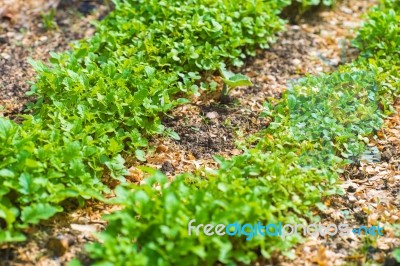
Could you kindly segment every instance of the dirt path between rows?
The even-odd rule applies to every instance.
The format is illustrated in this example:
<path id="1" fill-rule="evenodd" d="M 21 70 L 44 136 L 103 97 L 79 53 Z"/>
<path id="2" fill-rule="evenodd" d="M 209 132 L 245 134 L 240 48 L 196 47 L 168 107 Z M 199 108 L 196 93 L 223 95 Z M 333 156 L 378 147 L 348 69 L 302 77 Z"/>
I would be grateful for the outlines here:
<path id="1" fill-rule="evenodd" d="M 193 99 L 192 103 L 178 107 L 164 118 L 164 125 L 180 134 L 180 141 L 164 137 L 156 137 L 151 140 L 150 152 L 144 165 L 158 168 L 172 178 L 176 174 L 187 171 L 195 171 L 203 167 L 218 167 L 211 157 L 216 154 L 228 157 L 241 153 L 235 144 L 236 140 L 260 130 L 268 125 L 268 121 L 259 118 L 263 103 L 270 97 L 279 98 L 288 81 L 310 74 L 333 71 L 341 64 L 352 61 L 358 52 L 350 47 L 350 42 L 362 21 L 361 17 L 375 1 L 347 1 L 340 2 L 334 9 L 312 13 L 295 25 L 288 25 L 286 31 L 280 34 L 277 42 L 270 49 L 258 52 L 256 58 L 250 60 L 238 71 L 251 77 L 254 86 L 233 91 L 233 102 L 227 105 L 218 103 L 218 92 L 205 94 Z M 93 29 L 87 21 L 103 16 L 107 9 L 104 5 L 97 3 L 93 14 L 88 16 L 77 15 L 77 9 L 89 1 L 60 1 L 64 3 L 69 2 L 71 9 L 64 8 L 56 12 L 57 29 L 45 31 L 42 18 L 35 14 L 28 27 L 10 23 L 11 18 L 3 17 L 0 28 L 0 105 L 6 106 L 3 115 L 13 118 L 21 112 L 27 100 L 23 93 L 30 88 L 25 82 L 32 79 L 34 73 L 25 60 L 29 57 L 44 60 L 48 58 L 48 52 L 53 50 L 60 51 L 67 49 L 67 44 L 72 40 L 93 35 Z M 354 165 L 343 179 L 343 188 L 347 191 L 345 195 L 325 200 L 328 210 L 320 216 L 327 221 L 341 219 L 346 212 L 354 225 L 369 222 L 381 221 L 382 217 L 398 218 L 399 179 L 398 174 L 398 152 L 399 135 L 390 131 L 400 128 L 394 117 L 387 122 L 394 127 L 382 131 L 379 139 L 370 141 L 385 155 L 380 158 L 388 158 L 385 152 L 389 149 L 392 155 L 388 160 L 373 164 Z M 103 229 L 105 225 L 100 216 L 115 210 L 116 206 L 105 206 L 96 202 L 89 202 L 85 208 L 67 206 L 67 211 L 27 231 L 28 239 L 26 243 L 0 247 L 0 261 L 6 265 L 62 265 L 76 256 L 90 264 L 83 251 L 84 244 L 95 240 L 92 233 Z M 310 239 L 304 244 L 292 249 L 299 259 L 292 261 L 279 255 L 272 261 L 259 261 L 258 265 L 328 265 L 348 262 L 362 265 L 367 259 L 381 263 L 385 261 L 384 256 L 398 243 L 391 230 L 379 240 L 379 246 L 368 248 L 363 257 L 354 254 L 362 248 L 362 241 L 346 242 L 336 239 Z M 144 176 L 136 167 L 139 163 L 128 158 L 127 163 L 130 168 L 132 182 L 140 182 Z M 358 178 L 360 171 L 364 171 L 364 179 Z"/>

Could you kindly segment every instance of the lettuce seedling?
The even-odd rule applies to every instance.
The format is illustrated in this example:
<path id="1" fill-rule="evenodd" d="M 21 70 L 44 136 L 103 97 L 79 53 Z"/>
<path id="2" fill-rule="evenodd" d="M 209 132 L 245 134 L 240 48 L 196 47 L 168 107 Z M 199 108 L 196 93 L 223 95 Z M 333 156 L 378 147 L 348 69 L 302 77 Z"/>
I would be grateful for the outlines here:
<path id="1" fill-rule="evenodd" d="M 250 79 L 250 78 L 245 75 L 241 74 L 236 74 L 232 72 L 225 69 L 225 65 L 222 63 L 219 68 L 220 73 L 223 81 L 224 82 L 222 91 L 221 96 L 221 100 L 223 103 L 224 99 L 228 99 L 229 92 L 233 89 L 237 87 L 244 86 L 252 86 L 253 84 Z"/>

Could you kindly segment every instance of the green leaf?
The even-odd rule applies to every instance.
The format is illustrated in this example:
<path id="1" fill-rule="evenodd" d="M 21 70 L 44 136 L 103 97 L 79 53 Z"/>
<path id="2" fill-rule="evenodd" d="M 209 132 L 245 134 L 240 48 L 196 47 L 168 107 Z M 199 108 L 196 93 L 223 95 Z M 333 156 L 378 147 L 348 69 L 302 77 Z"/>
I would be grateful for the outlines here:
<path id="1" fill-rule="evenodd" d="M 21 219 L 26 227 L 29 224 L 35 224 L 39 223 L 40 220 L 44 220 L 49 218 L 51 217 L 58 212 L 60 212 L 63 210 L 62 207 L 58 206 L 53 206 L 48 203 L 36 203 L 38 204 L 33 204 L 29 206 L 25 207 L 22 208 L 21 217 Z"/>
<path id="2" fill-rule="evenodd" d="M 22 233 L 13 231 L 4 230 L 0 230 L 0 243 L 15 242 L 21 242 L 26 240 L 26 238 Z"/>
<path id="3" fill-rule="evenodd" d="M 77 259 L 73 259 L 66 265 L 69 266 L 81 266 L 82 265 L 80 261 Z"/>
<path id="4" fill-rule="evenodd" d="M 152 67 L 148 66 L 145 66 L 145 71 L 148 77 L 151 76 L 155 73 L 156 69 Z"/>
<path id="5" fill-rule="evenodd" d="M 42 166 L 43 165 L 39 162 L 35 160 L 28 158 L 25 161 L 25 166 L 29 168 L 38 168 Z"/>
<path id="6" fill-rule="evenodd" d="M 199 257 L 203 259 L 206 258 L 207 253 L 205 252 L 204 247 L 200 246 L 196 245 L 198 246 L 192 246 L 190 250 L 195 254 L 199 256 Z"/>
<path id="7" fill-rule="evenodd" d="M 168 129 L 165 131 L 168 136 L 175 140 L 180 140 L 180 136 L 174 131 L 172 129 Z"/>
<path id="8" fill-rule="evenodd" d="M 18 210 L 15 208 L 6 205 L 0 204 L 0 218 L 1 218 L 6 222 L 7 226 L 7 228 L 12 228 L 12 226 L 18 215 Z M 0 242 L 1 244 L 1 240 Z"/>
<path id="9" fill-rule="evenodd" d="M 15 173 L 10 170 L 6 169 L 1 169 L 0 172 L 0 177 L 7 178 L 11 178 L 15 177 Z"/>
<path id="10" fill-rule="evenodd" d="M 290 110 L 294 110 L 295 107 L 297 102 L 296 97 L 294 95 L 290 94 L 288 97 L 288 106 Z"/>
<path id="11" fill-rule="evenodd" d="M 142 150 L 138 149 L 135 151 L 135 154 L 136 158 L 140 161 L 146 161 L 145 155 L 147 154 Z"/>
<path id="12" fill-rule="evenodd" d="M 398 248 L 394 250 L 393 253 L 393 257 L 394 257 L 396 261 L 400 263 L 400 248 Z"/>
<path id="13" fill-rule="evenodd" d="M 43 71 L 44 67 L 43 63 L 39 61 L 33 60 L 32 58 L 28 58 L 27 62 L 35 69 L 35 71 L 39 72 Z"/>
<path id="14" fill-rule="evenodd" d="M 235 74 L 228 79 L 223 79 L 224 82 L 232 88 L 235 88 L 241 86 L 252 86 L 253 84 L 247 76 L 240 74 Z"/>
<path id="15" fill-rule="evenodd" d="M 220 66 L 219 70 L 221 75 L 223 79 L 228 79 L 234 75 L 234 73 L 229 71 L 225 69 L 225 64 L 220 64 Z"/>
<path id="16" fill-rule="evenodd" d="M 241 86 L 251 86 L 253 85 L 249 77 L 246 76 L 242 74 L 235 74 L 232 72 L 225 69 L 225 65 L 223 64 L 221 64 L 219 70 L 225 84 L 226 84 L 231 88 L 235 88 Z"/>

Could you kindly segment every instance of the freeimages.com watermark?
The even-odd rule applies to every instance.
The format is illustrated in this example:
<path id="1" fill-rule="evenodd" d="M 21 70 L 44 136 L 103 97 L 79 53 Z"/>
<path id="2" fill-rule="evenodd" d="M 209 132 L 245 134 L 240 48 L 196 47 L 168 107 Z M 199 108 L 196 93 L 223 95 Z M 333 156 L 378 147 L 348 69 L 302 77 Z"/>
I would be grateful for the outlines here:
<path id="1" fill-rule="evenodd" d="M 350 227 L 350 225 L 341 223 L 337 225 L 332 223 L 327 225 L 320 224 L 322 223 L 305 225 L 303 224 L 293 224 L 271 223 L 264 225 L 260 222 L 253 224 L 248 223 L 242 224 L 236 222 L 225 225 L 226 224 L 218 224 L 215 226 L 212 224 L 201 224 L 195 225 L 196 220 L 190 220 L 188 224 L 188 235 L 192 235 L 194 233 L 197 237 L 201 232 L 208 236 L 216 235 L 221 236 L 225 235 L 234 236 L 246 236 L 247 242 L 257 235 L 266 236 L 275 236 L 283 238 L 297 234 L 301 234 L 304 236 L 327 236 L 325 235 L 333 236 L 337 234 L 341 236 L 349 236 L 352 234 L 358 235 L 383 236 L 383 227 L 377 226 L 362 226 L 355 228 Z"/>

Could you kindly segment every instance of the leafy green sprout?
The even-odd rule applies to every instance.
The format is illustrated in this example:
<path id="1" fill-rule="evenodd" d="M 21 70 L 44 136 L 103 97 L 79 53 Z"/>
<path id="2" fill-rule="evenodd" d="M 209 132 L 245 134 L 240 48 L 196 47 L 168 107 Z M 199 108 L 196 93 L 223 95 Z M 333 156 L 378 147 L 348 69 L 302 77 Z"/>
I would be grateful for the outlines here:
<path id="1" fill-rule="evenodd" d="M 244 86 L 252 86 L 253 84 L 250 79 L 250 78 L 245 75 L 241 74 L 236 74 L 232 72 L 225 69 L 225 65 L 221 64 L 219 68 L 220 73 L 224 83 L 223 86 L 222 92 L 222 96 L 227 96 L 231 90 L 237 87 Z"/>
<path id="2" fill-rule="evenodd" d="M 52 9 L 47 13 L 43 13 L 42 16 L 43 25 L 46 31 L 47 31 L 58 28 L 57 27 L 57 23 L 55 21 L 55 11 L 56 10 Z"/>

